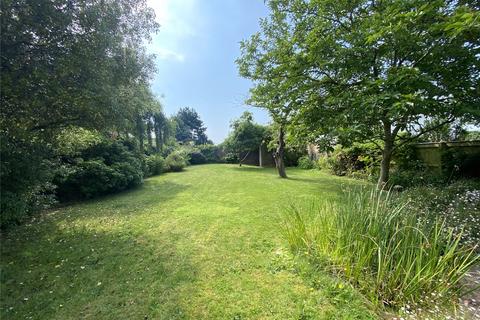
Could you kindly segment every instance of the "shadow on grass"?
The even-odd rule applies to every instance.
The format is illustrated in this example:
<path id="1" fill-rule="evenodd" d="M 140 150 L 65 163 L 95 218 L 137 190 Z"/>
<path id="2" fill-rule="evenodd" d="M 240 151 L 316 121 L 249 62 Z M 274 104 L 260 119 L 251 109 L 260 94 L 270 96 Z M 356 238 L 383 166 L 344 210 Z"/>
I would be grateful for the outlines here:
<path id="1" fill-rule="evenodd" d="M 126 230 L 119 233 L 96 232 L 78 228 L 58 229 L 53 222 L 38 229 L 25 228 L 2 238 L 1 287 L 2 287 L 0 319 L 22 319 L 30 317 L 38 319 L 150 319 L 155 318 L 174 319 L 183 318 L 185 313 L 182 307 L 189 299 L 191 291 L 181 290 L 182 286 L 194 282 L 196 278 L 196 267 L 190 262 L 188 252 L 178 252 L 178 241 L 183 237 L 171 231 L 162 232 L 160 236 L 154 238 L 141 234 L 132 234 Z"/>
<path id="2" fill-rule="evenodd" d="M 241 167 L 237 166 L 233 167 L 230 168 L 236 171 L 248 172 L 252 172 L 257 174 L 261 172 L 266 173 L 275 173 L 275 168 L 269 167 L 263 167 L 247 165 L 242 165 Z"/>
<path id="3" fill-rule="evenodd" d="M 49 210 L 50 213 L 59 210 L 60 214 L 56 217 L 61 220 L 63 215 L 66 220 L 70 216 L 65 213 L 73 213 L 72 218 L 87 217 L 101 217 L 137 214 L 155 207 L 174 199 L 178 194 L 184 191 L 189 187 L 188 185 L 180 184 L 166 180 L 150 179 L 139 187 L 115 194 L 103 196 L 96 198 L 77 202 Z"/>

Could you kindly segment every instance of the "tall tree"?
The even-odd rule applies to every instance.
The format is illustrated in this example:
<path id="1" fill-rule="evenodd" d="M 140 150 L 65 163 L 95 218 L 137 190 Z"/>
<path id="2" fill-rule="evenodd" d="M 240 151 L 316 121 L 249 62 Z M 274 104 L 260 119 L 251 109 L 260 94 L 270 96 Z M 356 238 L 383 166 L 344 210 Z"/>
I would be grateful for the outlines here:
<path id="1" fill-rule="evenodd" d="M 103 1 L 87 0 L 57 1 L 29 0 L 6 0 L 0 2 L 1 29 L 0 82 L 0 116 L 2 216 L 10 214 L 14 210 L 28 212 L 28 199 L 33 199 L 36 193 L 40 194 L 49 181 L 49 175 L 43 172 L 51 172 L 52 163 L 51 140 L 64 127 L 74 126 L 97 129 L 105 133 L 133 131 L 137 116 L 144 107 L 141 96 L 154 69 L 153 58 L 145 52 L 144 41 L 158 29 L 153 10 L 147 7 L 145 0 L 107 0 Z M 2 195 L 8 193 L 8 199 Z M 32 169 L 25 170 L 26 165 Z"/>
<path id="2" fill-rule="evenodd" d="M 161 110 L 153 114 L 156 148 L 157 152 L 162 152 L 163 148 L 169 141 L 174 139 L 175 130 L 175 126 L 171 120 L 166 117 L 162 110 Z"/>
<path id="3" fill-rule="evenodd" d="M 192 142 L 197 145 L 206 144 L 208 140 L 206 133 L 206 129 L 198 113 L 192 108 L 185 107 L 180 109 L 174 117 L 177 124 L 176 135 L 176 140 L 183 142 Z"/>
<path id="4" fill-rule="evenodd" d="M 267 93 L 266 100 L 281 96 L 282 106 L 288 106 L 291 117 L 290 127 L 306 132 L 305 136 L 320 136 L 328 134 L 340 137 L 345 141 L 370 140 L 377 143 L 383 154 L 378 184 L 380 188 L 388 181 L 390 164 L 393 152 L 405 142 L 399 132 L 410 131 L 409 140 L 436 128 L 424 128 L 425 119 L 436 117 L 445 119 L 439 126 L 461 118 L 476 119 L 480 118 L 480 28 L 479 5 L 477 1 L 438 1 L 402 0 L 375 1 L 367 0 L 348 1 L 326 0 L 319 1 L 296 0 L 270 0 L 271 15 L 261 22 L 261 31 L 242 43 L 242 54 L 238 61 L 241 74 L 255 81 L 252 97 L 258 99 L 261 93 Z"/>
<path id="5" fill-rule="evenodd" d="M 266 135 L 267 131 L 267 128 L 254 122 L 252 113 L 246 111 L 237 119 L 231 122 L 231 127 L 232 131 L 226 139 L 224 144 L 227 151 L 238 156 L 240 166 L 242 165 L 243 157 L 246 157 L 250 152 L 258 150 Z"/>

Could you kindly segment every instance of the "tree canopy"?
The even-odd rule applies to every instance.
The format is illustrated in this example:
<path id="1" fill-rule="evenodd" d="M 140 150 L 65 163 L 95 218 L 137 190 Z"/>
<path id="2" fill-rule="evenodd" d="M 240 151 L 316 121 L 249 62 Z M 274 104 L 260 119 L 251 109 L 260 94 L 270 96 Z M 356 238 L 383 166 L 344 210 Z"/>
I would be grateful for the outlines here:
<path id="1" fill-rule="evenodd" d="M 155 109 L 156 100 L 150 90 L 149 79 L 154 70 L 153 57 L 146 53 L 145 42 L 158 28 L 153 11 L 144 0 L 109 0 L 101 1 L 83 0 L 61 1 L 23 0 L 7 0 L 0 3 L 1 16 L 0 95 L 0 142 L 2 203 L 1 208 L 2 221 L 12 215 L 25 213 L 42 202 L 38 199 L 53 191 L 52 179 L 54 168 L 60 167 L 54 142 L 57 135 L 62 135 L 66 129 L 73 130 L 80 128 L 100 131 L 104 136 L 136 136 L 139 118 L 148 111 Z"/>
<path id="2" fill-rule="evenodd" d="M 252 112 L 245 111 L 238 119 L 233 120 L 230 126 L 231 127 L 231 131 L 224 143 L 226 151 L 236 155 L 241 162 L 241 155 L 258 149 L 262 143 L 267 133 L 267 128 L 254 122 Z"/>
<path id="3" fill-rule="evenodd" d="M 241 75 L 254 80 L 255 84 L 251 91 L 250 103 L 288 116 L 289 127 L 303 138 L 314 140 L 326 135 L 338 137 L 344 141 L 369 140 L 378 142 L 383 152 L 382 170 L 379 185 L 387 181 L 391 156 L 397 146 L 402 143 L 399 133 L 408 130 L 410 139 L 425 133 L 423 126 L 425 120 L 433 117 L 442 118 L 441 126 L 461 117 L 470 120 L 478 120 L 480 116 L 480 23 L 478 1 L 434 1 L 404 0 L 372 1 L 368 0 L 340 1 L 272 0 L 268 2 L 271 10 L 270 16 L 260 21 L 261 31 L 241 43 L 242 55 L 237 61 Z"/>
<path id="4" fill-rule="evenodd" d="M 174 117 L 177 126 L 176 129 L 176 139 L 181 142 L 185 143 L 188 142 L 192 142 L 197 145 L 209 143 L 208 138 L 206 134 L 206 128 L 203 123 L 198 113 L 192 108 L 185 107 L 180 109 Z"/>

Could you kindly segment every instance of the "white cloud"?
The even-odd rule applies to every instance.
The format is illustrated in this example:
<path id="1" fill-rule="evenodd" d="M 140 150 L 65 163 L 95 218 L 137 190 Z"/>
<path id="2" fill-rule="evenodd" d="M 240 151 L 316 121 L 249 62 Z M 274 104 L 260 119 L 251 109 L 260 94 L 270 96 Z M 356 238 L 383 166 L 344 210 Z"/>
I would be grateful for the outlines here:
<path id="1" fill-rule="evenodd" d="M 179 62 L 183 62 L 185 60 L 185 56 L 182 54 L 165 48 L 152 46 L 151 49 L 158 59 L 167 60 L 175 60 Z"/>
<path id="2" fill-rule="evenodd" d="M 149 47 L 150 51 L 158 56 L 157 58 L 163 60 L 170 60 L 182 62 L 186 59 L 186 55 L 182 51 L 182 44 L 189 40 L 187 38 L 195 37 L 201 27 L 200 23 L 198 5 L 197 0 L 147 0 L 148 5 L 155 10 L 156 20 L 160 25 L 160 29 L 158 34 L 153 36 L 153 40 Z"/>
<path id="3" fill-rule="evenodd" d="M 149 6 L 154 9 L 156 16 L 156 20 L 161 26 L 161 32 L 172 33 L 182 36 L 195 35 L 195 29 L 193 25 L 195 21 L 195 13 L 197 5 L 197 0 L 146 0 Z"/>

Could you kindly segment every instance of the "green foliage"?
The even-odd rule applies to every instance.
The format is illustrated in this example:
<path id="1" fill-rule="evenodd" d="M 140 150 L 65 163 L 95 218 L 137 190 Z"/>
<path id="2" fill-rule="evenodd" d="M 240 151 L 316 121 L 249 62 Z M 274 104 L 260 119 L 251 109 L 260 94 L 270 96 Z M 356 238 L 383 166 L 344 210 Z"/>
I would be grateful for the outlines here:
<path id="1" fill-rule="evenodd" d="M 270 15 L 260 21 L 260 31 L 241 43 L 241 55 L 237 62 L 240 74 L 254 82 L 248 104 L 265 108 L 286 122 L 290 130 L 312 142 L 328 135 L 348 141 L 384 141 L 379 186 L 388 180 L 391 153 L 398 142 L 397 138 L 403 130 L 419 137 L 432 128 L 423 128 L 424 119 L 441 118 L 445 124 L 461 118 L 475 121 L 480 115 L 480 88 L 478 47 L 480 43 L 479 11 L 477 1 L 389 1 L 379 4 L 375 1 L 344 1 L 272 0 L 268 2 Z"/>
<path id="2" fill-rule="evenodd" d="M 215 163 L 223 161 L 223 155 L 222 148 L 218 146 L 211 144 L 206 144 L 197 146 L 189 145 L 178 145 L 174 148 L 170 150 L 169 154 L 175 152 L 182 154 L 189 164 L 194 165 L 209 163 Z"/>
<path id="3" fill-rule="evenodd" d="M 157 154 L 152 154 L 154 155 L 146 156 L 145 161 L 145 165 L 146 169 L 145 172 L 145 176 L 151 176 L 158 175 L 164 172 L 166 168 L 165 161 L 165 160 L 161 155 Z"/>
<path id="4" fill-rule="evenodd" d="M 453 179 L 461 177 L 480 177 L 480 171 L 479 167 L 480 159 L 480 153 L 467 153 L 460 150 L 456 150 L 455 148 L 443 148 L 441 154 L 442 168 L 441 168 L 443 176 L 449 179 Z"/>
<path id="5" fill-rule="evenodd" d="M 149 38 L 149 34 L 158 29 L 153 10 L 148 8 L 145 1 L 124 0 L 99 2 L 93 1 L 72 1 L 67 5 L 59 5 L 55 2 L 35 1 L 2 1 L 1 6 L 2 15 L 1 26 L 2 31 L 1 44 L 2 49 L 1 62 L 1 104 L 2 126 L 6 126 L 11 130 L 31 130 L 30 134 L 35 134 L 39 130 L 50 130 L 72 124 L 92 128 L 106 129 L 116 127 L 124 127 L 144 105 L 138 103 L 145 91 L 153 65 L 153 59 L 144 50 L 144 40 Z"/>
<path id="6" fill-rule="evenodd" d="M 446 230 L 453 230 L 455 234 L 460 236 L 463 244 L 474 247 L 480 252 L 480 225 L 478 221 L 480 218 L 480 180 L 471 180 L 459 180 L 449 184 L 445 182 L 434 186 L 430 185 L 426 186 L 417 186 L 409 189 L 401 193 L 400 196 L 403 201 L 408 202 L 408 209 L 424 219 L 426 221 L 433 221 L 438 218 L 445 219 Z"/>
<path id="7" fill-rule="evenodd" d="M 391 174 L 388 182 L 387 187 L 402 186 L 400 187 L 407 188 L 425 186 L 430 186 L 430 187 L 442 185 L 448 183 L 449 178 L 445 176 L 440 173 L 432 171 L 425 168 L 423 169 L 405 169 L 393 170 Z"/>
<path id="8" fill-rule="evenodd" d="M 381 156 L 377 146 L 371 143 L 355 143 L 349 147 L 343 147 L 338 144 L 330 154 L 322 155 L 318 161 L 318 166 L 322 169 L 328 169 L 332 174 L 340 176 L 349 175 L 349 176 L 364 177 L 375 176 L 376 174 Z"/>
<path id="9" fill-rule="evenodd" d="M 50 204 L 54 203 L 53 194 L 54 187 L 51 183 L 53 174 L 52 166 L 57 165 L 52 161 L 47 160 L 51 155 L 52 151 L 49 147 L 35 140 L 31 140 L 27 137 L 18 136 L 12 137 L 5 133 L 4 128 L 0 128 L 0 186 L 1 190 L 0 205 L 0 227 L 4 228 L 9 225 L 19 223 L 24 216 L 34 213 Z"/>
<path id="10" fill-rule="evenodd" d="M 425 307 L 419 302 L 428 303 L 432 302 L 441 305 L 453 300 L 451 296 L 458 296 L 463 289 L 461 280 L 473 265 L 480 260 L 471 247 L 465 247 L 460 244 L 460 236 L 447 229 L 442 219 L 436 219 L 430 223 L 426 223 L 408 209 L 405 203 L 392 200 L 391 194 L 378 191 L 358 190 L 350 190 L 340 202 L 327 202 L 317 205 L 294 207 L 286 214 L 283 226 L 283 232 L 292 249 L 297 252 L 306 252 L 316 263 L 320 263 L 334 272 L 344 277 L 361 290 L 370 300 L 378 305 L 397 310 L 405 305 Z M 425 297 L 434 297 L 426 301 Z"/>
<path id="11" fill-rule="evenodd" d="M 224 142 L 224 146 L 227 153 L 232 155 L 227 158 L 232 158 L 246 152 L 257 150 L 267 134 L 267 130 L 264 126 L 254 123 L 253 116 L 250 112 L 245 111 L 242 116 L 231 123 L 231 128 L 232 130 Z"/>
<path id="12" fill-rule="evenodd" d="M 394 168 L 398 171 L 402 171 L 415 170 L 421 171 L 425 170 L 425 164 L 420 160 L 418 158 L 415 147 L 413 143 L 406 143 L 396 149 L 393 155 L 393 164 Z"/>
<path id="13" fill-rule="evenodd" d="M 196 165 L 203 164 L 207 163 L 207 158 L 199 151 L 194 151 L 189 154 L 189 158 L 188 162 L 192 165 Z"/>
<path id="14" fill-rule="evenodd" d="M 298 167 L 302 169 L 313 169 L 317 167 L 315 161 L 310 159 L 310 157 L 308 156 L 303 156 L 298 159 Z"/>
<path id="15" fill-rule="evenodd" d="M 206 145 L 201 145 L 197 146 L 198 150 L 203 154 L 206 159 L 207 164 L 208 163 L 220 163 L 224 161 L 224 155 L 223 146 L 216 145 L 210 144 L 204 144 Z"/>
<path id="16" fill-rule="evenodd" d="M 123 142 L 103 140 L 102 142 L 89 147 L 82 151 L 81 155 L 71 163 L 67 163 L 58 173 L 55 181 L 58 186 L 58 195 L 61 200 L 66 200 L 86 198 L 90 198 L 120 191 L 142 184 L 143 178 L 142 164 L 139 155 L 133 150 L 127 147 L 133 148 L 129 141 Z"/>
<path id="17" fill-rule="evenodd" d="M 192 142 L 196 145 L 204 144 L 208 143 L 208 138 L 206 135 L 206 129 L 200 117 L 196 111 L 192 108 L 185 107 L 187 108 L 181 108 L 174 117 L 173 119 L 176 123 L 176 127 L 175 136 L 178 142 L 187 143 Z"/>
<path id="18" fill-rule="evenodd" d="M 167 156 L 165 160 L 165 166 L 167 171 L 178 172 L 183 170 L 187 165 L 187 156 L 185 152 L 179 151 L 174 151 Z"/>
<path id="19" fill-rule="evenodd" d="M 148 83 L 154 68 L 153 59 L 145 50 L 145 40 L 158 29 L 153 10 L 147 7 L 146 1 L 129 0 L 111 1 L 12 1 L 1 1 L 1 28 L 0 85 L 1 89 L 0 102 L 1 154 L 2 224 L 18 221 L 24 216 L 52 202 L 53 189 L 52 178 L 57 170 L 68 171 L 61 163 L 73 163 L 82 150 L 97 143 L 98 134 L 119 136 L 119 132 L 128 136 L 134 132 L 136 116 L 150 109 L 153 98 Z M 102 171 L 97 164 L 84 165 L 83 171 L 93 170 Z M 131 176 L 126 167 L 118 164 L 117 170 Z M 98 132 L 84 130 L 97 128 Z"/>
<path id="20" fill-rule="evenodd" d="M 464 135 L 463 139 L 461 140 L 468 141 L 473 141 L 480 140 L 480 130 L 475 130 L 477 131 L 467 131 Z"/>

